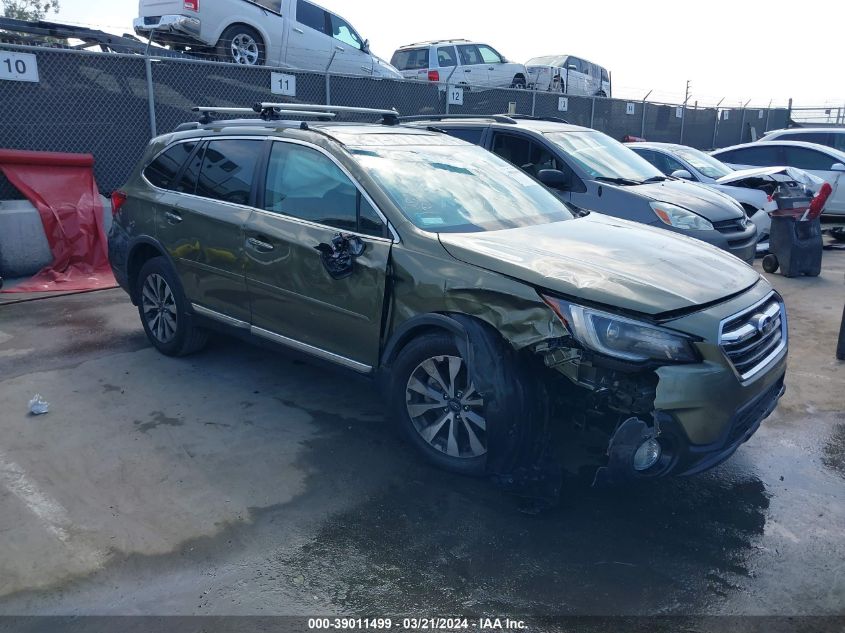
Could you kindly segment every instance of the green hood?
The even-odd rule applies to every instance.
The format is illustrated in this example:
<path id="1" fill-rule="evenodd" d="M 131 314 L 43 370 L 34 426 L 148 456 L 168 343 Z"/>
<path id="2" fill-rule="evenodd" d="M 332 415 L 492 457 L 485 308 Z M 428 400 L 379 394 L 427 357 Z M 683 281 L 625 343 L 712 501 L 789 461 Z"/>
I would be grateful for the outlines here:
<path id="1" fill-rule="evenodd" d="M 702 305 L 739 293 L 754 285 L 761 278 L 756 271 L 740 260 L 713 246 L 660 229 L 593 213 L 586 217 L 569 221 L 498 231 L 464 234 L 440 234 L 441 243 L 452 256 L 461 261 L 522 280 L 532 285 L 575 298 L 651 315 Z"/>

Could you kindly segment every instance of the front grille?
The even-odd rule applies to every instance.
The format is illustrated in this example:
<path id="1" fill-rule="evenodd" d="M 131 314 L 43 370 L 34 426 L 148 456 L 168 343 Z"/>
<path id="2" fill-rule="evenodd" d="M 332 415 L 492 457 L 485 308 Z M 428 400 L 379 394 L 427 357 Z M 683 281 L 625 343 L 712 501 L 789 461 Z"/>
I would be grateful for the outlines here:
<path id="1" fill-rule="evenodd" d="M 718 222 L 713 223 L 714 228 L 721 233 L 730 233 L 741 232 L 745 230 L 747 223 L 744 225 L 745 219 L 737 219 Z"/>
<path id="2" fill-rule="evenodd" d="M 779 297 L 774 293 L 761 303 L 723 322 L 720 335 L 720 346 L 743 380 L 747 380 L 756 374 L 783 351 L 787 344 L 788 331 L 785 309 Z"/>

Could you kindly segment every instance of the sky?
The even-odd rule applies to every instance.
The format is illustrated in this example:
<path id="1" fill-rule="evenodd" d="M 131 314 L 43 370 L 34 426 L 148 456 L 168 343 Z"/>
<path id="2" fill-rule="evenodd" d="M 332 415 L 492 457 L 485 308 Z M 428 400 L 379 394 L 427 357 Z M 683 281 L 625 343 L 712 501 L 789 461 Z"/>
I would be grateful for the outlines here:
<path id="1" fill-rule="evenodd" d="M 778 1 L 714 0 L 704 3 L 657 0 L 597 0 L 575 3 L 546 0 L 517 3 L 492 0 L 429 0 L 414 4 L 393 0 L 317 0 L 320 5 L 343 16 L 368 40 L 374 53 L 389 60 L 398 46 L 425 40 L 449 38 L 475 39 L 488 43 L 513 61 L 524 62 L 533 57 L 552 54 L 572 54 L 606 67 L 611 72 L 615 98 L 642 99 L 651 90 L 650 101 L 683 102 L 687 79 L 691 82 L 691 104 L 714 105 L 724 98 L 723 106 L 736 106 L 750 101 L 750 106 L 785 106 L 791 97 L 796 105 L 845 107 L 845 77 L 842 33 L 845 22 L 845 3 L 841 0 L 806 0 L 800 4 Z M 139 4 L 132 0 L 61 0 L 61 12 L 49 19 L 96 26 L 115 33 L 129 32 Z M 517 6 L 525 7 L 521 15 L 514 10 Z"/>

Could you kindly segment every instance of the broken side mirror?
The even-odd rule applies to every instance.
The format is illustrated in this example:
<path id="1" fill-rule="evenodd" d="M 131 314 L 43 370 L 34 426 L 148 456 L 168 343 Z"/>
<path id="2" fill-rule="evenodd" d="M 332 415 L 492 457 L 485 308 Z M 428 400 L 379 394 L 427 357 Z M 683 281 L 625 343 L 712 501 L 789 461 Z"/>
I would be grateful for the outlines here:
<path id="1" fill-rule="evenodd" d="M 570 189 L 572 183 L 571 176 L 563 171 L 551 169 L 543 169 L 538 172 L 537 177 L 540 182 L 549 188 L 566 191 Z"/>
<path id="2" fill-rule="evenodd" d="M 674 178 L 684 180 L 692 181 L 693 177 L 691 173 L 687 170 L 683 169 L 680 169 L 672 172 L 671 176 Z"/>
<path id="3" fill-rule="evenodd" d="M 836 163 L 831 166 L 831 171 L 845 173 L 845 164 L 841 163 Z"/>

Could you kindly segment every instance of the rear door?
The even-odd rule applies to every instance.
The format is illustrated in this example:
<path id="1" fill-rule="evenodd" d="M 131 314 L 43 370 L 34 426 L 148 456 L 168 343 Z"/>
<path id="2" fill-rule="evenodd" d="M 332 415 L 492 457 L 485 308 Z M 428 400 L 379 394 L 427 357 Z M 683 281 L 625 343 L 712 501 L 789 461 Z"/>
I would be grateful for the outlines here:
<path id="1" fill-rule="evenodd" d="M 490 73 L 489 69 L 490 65 L 485 63 L 477 46 L 473 45 L 458 45 L 457 48 L 461 63 L 461 67 L 457 70 L 456 75 L 463 75 L 463 77 L 458 76 L 454 77 L 453 83 L 465 83 L 470 85 L 483 86 L 490 86 Z"/>
<path id="2" fill-rule="evenodd" d="M 243 233 L 245 224 L 252 212 L 251 202 L 254 176 L 263 141 L 252 139 L 222 139 L 209 141 L 196 149 L 172 187 L 173 191 L 161 199 L 156 220 L 158 238 L 173 260 L 187 297 L 196 306 L 246 322 L 251 320 L 244 273 Z"/>
<path id="3" fill-rule="evenodd" d="M 365 373 L 378 363 L 388 263 L 392 244 L 386 224 L 368 197 L 338 163 L 321 149 L 300 142 L 274 141 L 272 146 L 258 208 L 246 225 L 247 277 L 255 334 Z M 333 257 L 331 252 L 343 254 L 344 249 L 338 238 L 350 245 L 355 241 L 364 251 L 348 258 Z"/>
<path id="4" fill-rule="evenodd" d="M 285 59 L 287 64 L 296 69 L 320 71 L 325 71 L 331 59 L 333 48 L 333 40 L 329 33 L 329 23 L 327 11 L 305 0 L 296 0 L 291 5 L 296 7 L 295 19 L 289 26 L 288 47 Z"/>

